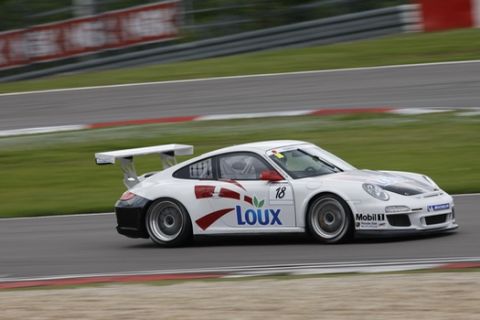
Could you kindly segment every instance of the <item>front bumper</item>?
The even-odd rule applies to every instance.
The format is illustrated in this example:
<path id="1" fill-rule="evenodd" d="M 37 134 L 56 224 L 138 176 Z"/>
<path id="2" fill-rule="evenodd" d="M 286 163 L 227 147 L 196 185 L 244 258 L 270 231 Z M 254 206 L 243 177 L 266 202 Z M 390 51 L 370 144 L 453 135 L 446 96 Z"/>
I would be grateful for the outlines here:
<path id="1" fill-rule="evenodd" d="M 402 235 L 407 235 L 431 233 L 435 233 L 449 231 L 458 228 L 455 218 L 455 210 L 452 197 L 443 192 L 432 195 L 424 195 L 398 198 L 398 196 L 387 203 L 378 201 L 374 202 L 370 201 L 359 201 L 350 203 L 353 208 L 356 233 L 360 235 L 379 235 L 383 234 Z M 407 207 L 408 210 L 393 213 L 386 210 L 386 206 L 401 207 Z"/>
<path id="2" fill-rule="evenodd" d="M 150 200 L 137 196 L 132 199 L 127 201 L 119 200 L 115 203 L 115 212 L 117 221 L 117 225 L 116 229 L 118 233 L 131 238 L 149 238 L 145 225 L 145 216 Z"/>
<path id="3" fill-rule="evenodd" d="M 397 229 L 375 230 L 356 230 L 356 234 L 354 234 L 360 238 L 363 237 L 379 237 L 390 238 L 408 236 L 414 236 L 431 235 L 435 234 L 453 232 L 458 228 L 458 224 L 452 224 L 446 227 L 426 229 Z"/>

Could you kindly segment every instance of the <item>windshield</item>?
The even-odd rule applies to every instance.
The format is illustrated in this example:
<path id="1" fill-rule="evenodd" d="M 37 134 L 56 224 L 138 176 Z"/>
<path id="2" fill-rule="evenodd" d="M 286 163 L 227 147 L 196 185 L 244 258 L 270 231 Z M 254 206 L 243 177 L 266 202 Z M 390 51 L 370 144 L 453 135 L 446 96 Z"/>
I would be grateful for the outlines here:
<path id="1" fill-rule="evenodd" d="M 313 153 L 314 149 L 312 148 L 298 148 L 279 152 L 273 152 L 269 157 L 284 170 L 294 179 L 318 176 L 335 173 L 343 171 L 342 169 L 323 159 Z"/>

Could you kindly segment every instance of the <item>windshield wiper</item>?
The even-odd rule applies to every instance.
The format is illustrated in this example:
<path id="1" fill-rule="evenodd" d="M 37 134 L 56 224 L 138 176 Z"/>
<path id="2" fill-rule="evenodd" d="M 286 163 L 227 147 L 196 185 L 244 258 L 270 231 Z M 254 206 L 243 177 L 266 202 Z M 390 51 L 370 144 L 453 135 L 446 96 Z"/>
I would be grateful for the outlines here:
<path id="1" fill-rule="evenodd" d="M 297 151 L 301 152 L 307 155 L 320 162 L 329 167 L 336 172 L 342 172 L 344 171 L 340 168 L 327 161 L 322 159 L 319 157 L 315 155 L 313 155 L 301 149 L 297 149 Z"/>

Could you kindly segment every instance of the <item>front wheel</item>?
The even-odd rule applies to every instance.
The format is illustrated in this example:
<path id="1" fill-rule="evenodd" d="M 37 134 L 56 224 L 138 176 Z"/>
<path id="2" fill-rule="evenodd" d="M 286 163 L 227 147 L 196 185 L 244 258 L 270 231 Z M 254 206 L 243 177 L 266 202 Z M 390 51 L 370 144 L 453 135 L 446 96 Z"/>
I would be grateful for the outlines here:
<path id="1" fill-rule="evenodd" d="M 353 224 L 351 210 L 344 200 L 334 195 L 323 195 L 314 200 L 309 207 L 307 214 L 307 226 L 310 233 L 315 239 L 325 243 L 337 243 L 345 241 L 353 235 Z"/>
<path id="2" fill-rule="evenodd" d="M 172 199 L 159 199 L 153 203 L 149 208 L 146 215 L 146 228 L 151 240 L 161 247 L 173 247 L 183 245 L 191 239 L 192 233 L 191 221 L 188 213 L 184 207 L 178 202 Z"/>

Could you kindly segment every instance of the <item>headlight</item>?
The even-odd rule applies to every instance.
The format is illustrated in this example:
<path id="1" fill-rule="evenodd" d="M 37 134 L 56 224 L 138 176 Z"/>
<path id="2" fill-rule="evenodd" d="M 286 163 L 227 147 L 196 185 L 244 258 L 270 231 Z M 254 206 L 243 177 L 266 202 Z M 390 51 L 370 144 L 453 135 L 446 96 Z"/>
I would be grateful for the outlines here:
<path id="1" fill-rule="evenodd" d="M 388 201 L 389 199 L 389 195 L 379 186 L 372 184 L 366 183 L 362 185 L 364 190 L 369 194 L 375 198 L 384 201 Z"/>
<path id="2" fill-rule="evenodd" d="M 401 206 L 402 205 L 398 206 L 388 206 L 385 208 L 385 212 L 388 213 L 394 213 L 405 212 L 409 212 L 410 210 L 410 208 L 406 206 Z"/>

